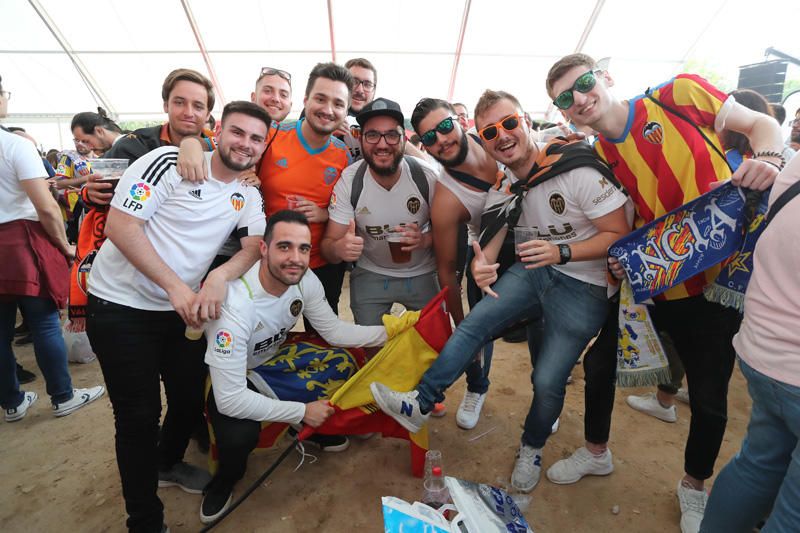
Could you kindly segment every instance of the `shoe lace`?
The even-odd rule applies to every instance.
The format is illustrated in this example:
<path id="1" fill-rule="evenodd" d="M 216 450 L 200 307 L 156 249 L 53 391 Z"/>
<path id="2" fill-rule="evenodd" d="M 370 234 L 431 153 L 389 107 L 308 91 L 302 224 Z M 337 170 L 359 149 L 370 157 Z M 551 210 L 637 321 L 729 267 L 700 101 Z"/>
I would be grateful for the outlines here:
<path id="1" fill-rule="evenodd" d="M 477 393 L 467 392 L 464 398 L 463 405 L 463 410 L 471 412 L 476 412 L 477 408 L 481 395 Z"/>
<path id="2" fill-rule="evenodd" d="M 683 493 L 682 498 L 681 498 L 686 507 L 686 510 L 698 513 L 702 515 L 705 511 L 706 503 L 705 493 L 702 491 L 697 491 L 690 489 Z M 699 494 L 695 494 L 696 491 Z"/>
<path id="3" fill-rule="evenodd" d="M 298 463 L 293 472 L 299 470 L 304 463 L 306 457 L 310 457 L 309 464 L 314 464 L 318 459 L 318 457 L 312 454 L 305 451 L 305 447 L 302 442 L 298 442 L 294 449 L 300 454 L 300 459 Z"/>
<path id="4" fill-rule="evenodd" d="M 532 469 L 535 465 L 536 455 L 537 455 L 534 449 L 529 447 L 520 447 L 520 451 L 518 453 L 518 459 L 522 466 L 527 469 Z"/>

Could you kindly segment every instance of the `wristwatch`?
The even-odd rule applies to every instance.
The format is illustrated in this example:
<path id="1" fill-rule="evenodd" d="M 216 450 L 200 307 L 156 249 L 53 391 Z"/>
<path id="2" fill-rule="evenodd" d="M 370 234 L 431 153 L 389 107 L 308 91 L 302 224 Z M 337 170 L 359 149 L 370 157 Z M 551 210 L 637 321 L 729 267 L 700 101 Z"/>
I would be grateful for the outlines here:
<path id="1" fill-rule="evenodd" d="M 571 260 L 571 247 L 567 244 L 558 244 L 560 259 L 558 264 L 563 265 L 567 263 Z"/>

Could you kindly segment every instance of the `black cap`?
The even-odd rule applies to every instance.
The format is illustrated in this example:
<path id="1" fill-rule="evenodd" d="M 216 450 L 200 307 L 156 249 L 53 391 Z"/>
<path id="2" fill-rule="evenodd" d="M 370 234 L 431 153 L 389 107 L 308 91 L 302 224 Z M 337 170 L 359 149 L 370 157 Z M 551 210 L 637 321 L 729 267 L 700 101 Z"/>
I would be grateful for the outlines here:
<path id="1" fill-rule="evenodd" d="M 362 108 L 361 112 L 357 115 L 356 120 L 361 127 L 370 119 L 377 116 L 388 116 L 397 120 L 400 126 L 404 128 L 404 116 L 398 103 L 384 98 L 377 98 Z"/>

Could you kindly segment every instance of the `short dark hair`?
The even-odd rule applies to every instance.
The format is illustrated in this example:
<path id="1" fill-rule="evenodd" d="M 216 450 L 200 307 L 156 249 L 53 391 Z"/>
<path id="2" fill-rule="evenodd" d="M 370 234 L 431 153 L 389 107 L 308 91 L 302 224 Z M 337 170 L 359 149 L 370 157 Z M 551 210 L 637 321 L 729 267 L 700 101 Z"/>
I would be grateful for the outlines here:
<path id="1" fill-rule="evenodd" d="M 378 78 L 377 71 L 373 64 L 368 60 L 364 58 L 354 58 L 349 60 L 344 64 L 345 68 L 349 69 L 354 66 L 360 67 L 372 71 L 374 78 L 374 84 L 377 85 Z"/>
<path id="2" fill-rule="evenodd" d="M 70 131 L 74 130 L 76 127 L 80 127 L 84 134 L 89 135 L 94 134 L 95 127 L 101 127 L 112 132 L 122 133 L 121 128 L 112 120 L 108 117 L 106 112 L 102 107 L 98 107 L 96 112 L 82 112 L 75 115 L 71 122 Z"/>
<path id="3" fill-rule="evenodd" d="M 347 86 L 349 99 L 354 88 L 354 79 L 347 68 L 332 62 L 326 63 L 318 63 L 312 70 L 309 76 L 305 94 L 306 97 L 310 96 L 313 87 L 317 79 L 321 77 L 329 80 L 342 82 Z"/>
<path id="4" fill-rule="evenodd" d="M 784 106 L 778 103 L 771 103 L 770 106 L 772 114 L 777 121 L 778 121 L 779 125 L 783 125 L 785 121 L 787 112 Z"/>
<path id="5" fill-rule="evenodd" d="M 221 122 L 223 126 L 226 121 L 227 116 L 234 113 L 241 113 L 263 121 L 269 131 L 272 121 L 266 111 L 259 106 L 249 101 L 233 101 L 224 106 L 221 118 Z"/>
<path id="6" fill-rule="evenodd" d="M 162 100 L 166 103 L 175 85 L 180 81 L 187 81 L 201 85 L 207 90 L 207 107 L 209 112 L 213 109 L 215 102 L 215 96 L 212 84 L 210 80 L 195 70 L 182 68 L 174 70 L 168 74 L 163 83 L 162 88 Z"/>
<path id="7" fill-rule="evenodd" d="M 270 244 L 274 230 L 275 225 L 280 222 L 292 223 L 306 226 L 310 229 L 309 221 L 304 214 L 296 211 L 285 209 L 276 212 L 268 217 L 265 231 L 263 239 L 267 244 Z"/>
<path id="8" fill-rule="evenodd" d="M 416 105 L 412 113 L 410 121 L 413 129 L 418 133 L 420 133 L 417 128 L 420 122 L 431 112 L 437 109 L 442 108 L 446 109 L 451 113 L 456 114 L 452 104 L 445 100 L 433 98 L 422 98 Z"/>
<path id="9" fill-rule="evenodd" d="M 496 91 L 488 89 L 487 88 L 478 100 L 474 112 L 475 127 L 479 127 L 477 122 L 478 116 L 486 111 L 491 107 L 501 100 L 508 100 L 519 110 L 523 110 L 521 105 L 517 98 L 508 92 L 502 91 Z"/>

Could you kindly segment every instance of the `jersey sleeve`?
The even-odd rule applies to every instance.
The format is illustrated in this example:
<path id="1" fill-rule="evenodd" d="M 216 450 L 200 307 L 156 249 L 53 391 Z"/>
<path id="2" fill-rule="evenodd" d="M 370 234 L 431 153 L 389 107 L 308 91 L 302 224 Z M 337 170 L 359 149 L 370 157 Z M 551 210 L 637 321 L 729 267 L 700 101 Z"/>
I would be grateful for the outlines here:
<path id="1" fill-rule="evenodd" d="M 116 188 L 115 194 L 111 202 L 111 206 L 125 213 L 143 220 L 149 219 L 163 202 L 167 199 L 181 179 L 175 170 L 178 153 L 177 147 L 163 147 L 152 151 L 137 160 L 125 171 Z"/>
<path id="2" fill-rule="evenodd" d="M 341 177 L 337 182 L 332 193 L 328 208 L 330 220 L 343 225 L 349 225 L 350 220 L 355 218 L 355 213 L 354 206 L 351 205 L 351 190 L 354 174 L 361 162 L 357 162 L 344 170 Z"/>
<path id="3" fill-rule="evenodd" d="M 266 222 L 263 198 L 260 191 L 257 187 L 248 187 L 245 187 L 246 202 L 241 216 L 237 225 L 237 230 L 236 235 L 240 238 L 251 236 L 263 236 L 266 228 Z"/>
<path id="4" fill-rule="evenodd" d="M 304 302 L 303 314 L 324 340 L 333 346 L 344 347 L 381 346 L 387 341 L 387 334 L 384 326 L 362 326 L 340 320 L 333 312 L 325 299 L 323 285 L 312 271 L 308 270 L 299 283 Z"/>
<path id="5" fill-rule="evenodd" d="M 674 79 L 671 90 L 661 90 L 660 98 L 664 103 L 675 107 L 698 125 L 714 128 L 716 119 L 726 101 L 728 96 L 699 75 L 690 74 L 681 74 Z"/>
<path id="6" fill-rule="evenodd" d="M 589 219 L 596 219 L 608 214 L 625 204 L 627 196 L 610 181 L 597 171 L 587 167 L 580 167 L 567 173 L 560 177 L 566 185 L 572 198 Z"/>

